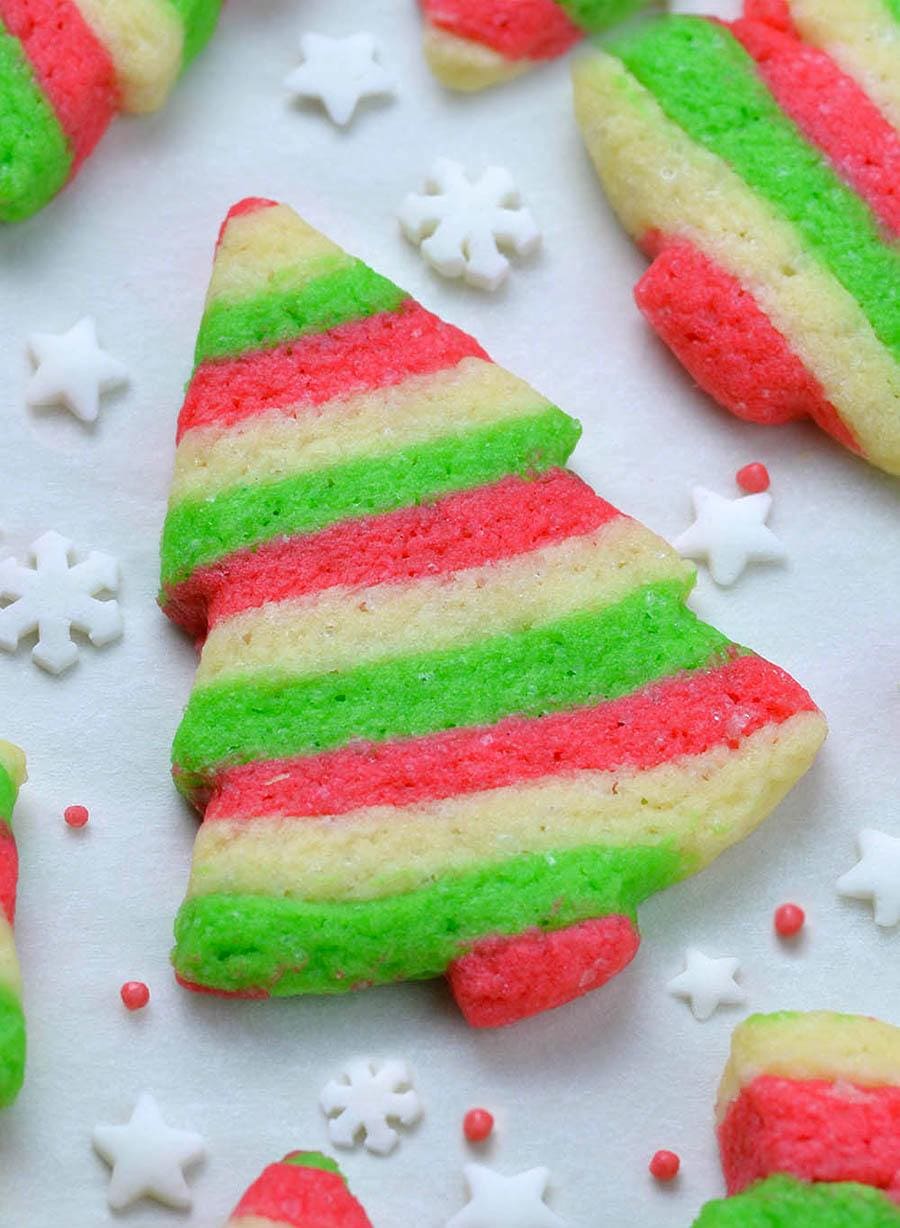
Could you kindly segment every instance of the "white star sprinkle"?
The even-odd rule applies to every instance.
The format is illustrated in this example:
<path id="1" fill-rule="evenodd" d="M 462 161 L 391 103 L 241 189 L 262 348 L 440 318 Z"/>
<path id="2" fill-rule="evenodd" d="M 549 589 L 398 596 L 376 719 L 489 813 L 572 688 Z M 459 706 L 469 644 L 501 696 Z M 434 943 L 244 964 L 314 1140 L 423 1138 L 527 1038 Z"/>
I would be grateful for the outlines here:
<path id="1" fill-rule="evenodd" d="M 378 44 L 370 34 L 358 33 L 345 38 L 333 38 L 309 32 L 300 40 L 303 63 L 286 78 L 285 86 L 291 94 L 301 99 L 316 99 L 321 102 L 332 121 L 339 126 L 346 126 L 353 117 L 361 100 L 372 97 L 385 97 L 395 94 L 395 82 L 378 60 Z"/>
<path id="2" fill-rule="evenodd" d="M 772 505 L 772 497 L 767 491 L 731 500 L 698 485 L 692 492 L 695 515 L 695 522 L 673 542 L 674 548 L 685 557 L 706 561 L 713 580 L 719 585 L 728 586 L 735 582 L 751 562 L 777 562 L 786 559 L 786 548 L 766 524 Z"/>
<path id="3" fill-rule="evenodd" d="M 861 859 L 856 866 L 841 877 L 837 883 L 838 892 L 844 897 L 873 901 L 875 923 L 882 927 L 892 927 L 900 924 L 900 837 L 895 837 L 871 828 L 860 831 L 858 839 Z"/>
<path id="4" fill-rule="evenodd" d="M 36 368 L 26 388 L 26 402 L 32 406 L 62 405 L 84 422 L 93 422 L 98 418 L 100 395 L 128 383 L 128 372 L 122 363 L 112 357 L 99 346 L 95 320 L 86 316 L 64 334 L 35 333 L 28 340 L 28 348 L 36 364 Z"/>
<path id="5" fill-rule="evenodd" d="M 129 1122 L 124 1125 L 97 1125 L 93 1135 L 93 1146 L 113 1168 L 108 1193 L 109 1206 L 115 1210 L 122 1210 L 143 1197 L 152 1198 L 173 1208 L 190 1209 L 192 1202 L 191 1193 L 184 1176 L 183 1169 L 200 1161 L 207 1154 L 204 1140 L 197 1134 L 170 1128 L 165 1122 L 153 1097 L 145 1092 L 139 1099 Z"/>
<path id="6" fill-rule="evenodd" d="M 564 1228 L 564 1222 L 548 1208 L 544 1200 L 550 1175 L 546 1168 L 539 1167 L 509 1178 L 480 1165 L 470 1164 L 465 1166 L 464 1172 L 470 1195 L 470 1202 L 448 1222 L 446 1228 Z"/>
<path id="7" fill-rule="evenodd" d="M 734 980 L 739 968 L 739 961 L 734 958 L 710 958 L 695 948 L 688 948 L 685 959 L 686 966 L 684 971 L 668 983 L 669 992 L 688 1001 L 695 1018 L 700 1021 L 707 1021 L 721 1005 L 743 1005 L 747 999 L 746 993 Z"/>

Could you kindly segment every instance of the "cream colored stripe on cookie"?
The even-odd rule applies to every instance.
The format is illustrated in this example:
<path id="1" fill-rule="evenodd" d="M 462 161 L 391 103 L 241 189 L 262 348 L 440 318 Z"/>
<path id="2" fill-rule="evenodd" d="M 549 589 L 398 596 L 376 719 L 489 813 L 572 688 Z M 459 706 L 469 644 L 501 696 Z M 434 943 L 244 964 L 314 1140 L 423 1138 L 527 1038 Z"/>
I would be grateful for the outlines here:
<path id="1" fill-rule="evenodd" d="M 224 1228 L 293 1228 L 289 1222 L 281 1219 L 276 1220 L 255 1216 L 242 1216 L 234 1217 L 228 1220 Z"/>
<path id="2" fill-rule="evenodd" d="M 460 37 L 428 23 L 424 36 L 424 53 L 432 73 L 446 86 L 464 92 L 473 92 L 514 79 L 534 66 L 530 59 L 510 60 L 486 45 Z"/>
<path id="3" fill-rule="evenodd" d="M 824 1012 L 786 1012 L 769 1016 L 754 1016 L 739 1026 L 732 1037 L 732 1051 L 719 1088 L 717 1109 L 720 1120 L 742 1087 L 763 1075 L 804 1080 L 841 1080 L 864 1086 L 900 1085 L 900 1029 L 872 1018 Z"/>
<path id="4" fill-rule="evenodd" d="M 90 27 L 106 48 L 115 66 L 123 110 L 134 113 L 144 113 L 156 110 L 164 104 L 180 72 L 184 45 L 184 27 L 176 9 L 164 0 L 77 0 L 78 6 Z"/>
<path id="5" fill-rule="evenodd" d="M 13 931 L 4 914 L 0 911 L 0 986 L 12 989 L 16 996 L 21 997 L 22 987 L 19 965 L 15 947 Z"/>
<path id="6" fill-rule="evenodd" d="M 443 875 L 528 854 L 557 852 L 589 845 L 606 846 L 676 844 L 685 857 L 685 875 L 699 869 L 753 830 L 809 767 L 825 734 L 822 716 L 806 712 L 755 732 L 735 750 L 722 746 L 645 771 L 582 772 L 400 808 L 384 806 L 361 809 L 338 817 L 232 820 L 203 824 L 197 838 L 189 894 L 246 893 L 317 901 L 378 899 L 428 886 Z"/>
<path id="7" fill-rule="evenodd" d="M 276 205 L 256 209 L 229 219 L 217 251 L 207 298 L 207 305 L 223 300 L 238 301 L 269 293 L 277 294 L 301 288 L 316 277 L 341 267 L 350 267 L 355 259 L 311 227 L 286 205 Z"/>
<path id="8" fill-rule="evenodd" d="M 0 740 L 0 766 L 6 771 L 16 788 L 21 788 L 27 779 L 26 768 L 26 761 L 24 753 L 20 748 L 8 742 Z"/>
<path id="9" fill-rule="evenodd" d="M 455 648 L 492 636 L 517 633 L 562 619 L 583 610 L 595 610 L 615 604 L 639 586 L 675 579 L 689 585 L 692 569 L 668 545 L 635 521 L 620 516 L 595 532 L 480 567 L 406 582 L 378 585 L 365 589 L 331 589 L 311 597 L 268 604 L 216 624 L 205 643 L 197 676 L 198 688 L 224 678 L 274 669 L 297 676 L 311 676 L 418 653 Z"/>
<path id="10" fill-rule="evenodd" d="M 829 54 L 845 72 L 859 83 L 896 129 L 900 132 L 900 24 L 890 14 L 881 0 L 789 0 L 792 17 L 804 39 Z"/>
<path id="11" fill-rule="evenodd" d="M 900 473 L 900 366 L 876 336 L 858 303 L 822 265 L 791 224 L 781 218 L 722 160 L 698 144 L 666 116 L 653 96 L 613 57 L 599 53 L 576 66 L 576 106 L 588 147 L 610 200 L 628 231 L 639 240 L 652 231 L 687 239 L 741 282 L 752 294 L 804 364 L 815 375 L 870 459 L 890 472 Z"/>
<path id="12" fill-rule="evenodd" d="M 468 357 L 455 366 L 433 374 L 413 376 L 396 385 L 334 399 L 318 406 L 289 406 L 230 427 L 209 426 L 187 432 L 177 450 L 171 494 L 172 505 L 184 499 L 208 497 L 234 487 L 285 478 L 360 458 L 386 456 L 406 446 L 427 443 L 455 432 L 548 410 L 551 404 L 521 380 L 491 362 Z"/>

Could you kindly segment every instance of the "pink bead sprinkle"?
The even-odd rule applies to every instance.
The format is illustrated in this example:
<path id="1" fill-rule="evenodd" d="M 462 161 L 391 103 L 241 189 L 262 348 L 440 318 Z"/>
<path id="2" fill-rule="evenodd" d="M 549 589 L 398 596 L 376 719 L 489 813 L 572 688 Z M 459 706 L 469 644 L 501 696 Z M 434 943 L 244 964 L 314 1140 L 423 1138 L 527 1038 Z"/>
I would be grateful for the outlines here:
<path id="1" fill-rule="evenodd" d="M 680 1158 L 676 1153 L 666 1150 L 659 1150 L 653 1156 L 649 1165 L 649 1171 L 655 1179 L 661 1182 L 671 1182 L 678 1174 L 681 1163 Z"/>
<path id="2" fill-rule="evenodd" d="M 776 909 L 774 922 L 777 933 L 783 937 L 793 937 L 803 928 L 806 919 L 804 910 L 796 904 L 787 903 Z"/>
<path id="3" fill-rule="evenodd" d="M 758 461 L 742 467 L 736 475 L 737 484 L 745 491 L 749 493 L 758 493 L 768 490 L 770 483 L 770 477 L 766 466 Z"/>
<path id="4" fill-rule="evenodd" d="M 64 812 L 64 817 L 65 821 L 70 827 L 78 829 L 83 828 L 89 821 L 89 812 L 87 808 L 81 805 L 69 805 Z"/>
<path id="5" fill-rule="evenodd" d="M 129 1011 L 135 1011 L 143 1009 L 148 1004 L 150 997 L 150 992 L 148 987 L 145 983 L 137 981 L 129 981 L 122 985 L 120 992 L 122 1002 Z"/>
<path id="6" fill-rule="evenodd" d="M 495 1122 L 492 1114 L 486 1110 L 480 1108 L 476 1108 L 469 1111 L 465 1116 L 463 1124 L 464 1137 L 471 1143 L 481 1143 L 487 1140 L 493 1131 Z"/>

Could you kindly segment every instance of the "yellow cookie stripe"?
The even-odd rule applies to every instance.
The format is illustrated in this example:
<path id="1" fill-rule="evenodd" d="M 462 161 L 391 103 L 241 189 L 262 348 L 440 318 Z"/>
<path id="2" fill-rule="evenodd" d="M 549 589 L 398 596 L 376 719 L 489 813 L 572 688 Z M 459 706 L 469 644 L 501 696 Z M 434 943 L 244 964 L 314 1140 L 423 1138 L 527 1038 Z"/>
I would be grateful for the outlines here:
<path id="1" fill-rule="evenodd" d="M 134 113 L 151 112 L 163 106 L 181 70 L 184 42 L 184 28 L 175 7 L 160 0 L 77 0 L 78 6 L 87 22 L 106 48 L 114 64 L 122 99 L 122 110 Z"/>
<path id="2" fill-rule="evenodd" d="M 792 17 L 804 39 L 829 54 L 847 74 L 855 79 L 896 128 L 900 131 L 900 25 L 890 14 L 881 0 L 789 0 Z"/>
<path id="3" fill-rule="evenodd" d="M 185 498 L 204 498 L 236 486 L 276 480 L 351 461 L 355 458 L 387 456 L 406 446 L 427 443 L 459 431 L 541 412 L 552 406 L 523 381 L 482 358 L 466 358 L 454 367 L 432 374 L 411 377 L 397 385 L 334 399 L 319 406 L 289 406 L 231 427 L 211 426 L 188 431 L 177 450 L 171 497 L 172 505 Z"/>
<path id="4" fill-rule="evenodd" d="M 740 281 L 747 288 L 801 360 L 816 377 L 870 459 L 891 473 L 900 473 L 900 367 L 875 334 L 857 302 L 821 264 L 794 227 L 782 219 L 718 157 L 690 139 L 681 128 L 669 120 L 651 94 L 613 57 L 598 53 L 575 66 L 576 108 L 588 147 L 610 200 L 628 232 L 640 240 L 651 230 L 685 238 Z"/>
<path id="5" fill-rule="evenodd" d="M 276 294 L 303 288 L 315 277 L 342 267 L 350 267 L 354 262 L 353 258 L 309 225 L 287 206 L 277 205 L 261 208 L 229 218 L 217 252 L 207 298 L 207 306 L 221 300 L 238 301 L 269 293 Z"/>
<path id="6" fill-rule="evenodd" d="M 764 1016 L 753 1016 L 738 1027 L 733 1034 L 731 1054 L 719 1088 L 717 1108 L 719 1121 L 743 1086 L 764 1075 L 806 1080 L 817 1079 L 833 1081 L 842 1080 L 863 1086 L 900 1085 L 900 1029 L 868 1017 L 823 1012 L 787 1013 Z"/>
<path id="7" fill-rule="evenodd" d="M 230 1218 L 224 1228 L 283 1228 L 292 1228 L 288 1221 L 276 1220 L 254 1216 L 242 1216 Z"/>
<path id="8" fill-rule="evenodd" d="M 15 948 L 13 932 L 4 914 L 0 911 L 0 986 L 11 989 L 17 996 L 21 997 L 22 988 L 19 965 Z"/>
<path id="9" fill-rule="evenodd" d="M 450 88 L 465 92 L 473 92 L 514 79 L 534 66 L 530 59 L 510 60 L 489 47 L 474 41 L 459 37 L 432 25 L 427 25 L 424 37 L 424 53 L 430 68 L 439 81 Z"/>
<path id="10" fill-rule="evenodd" d="M 820 715 L 807 712 L 755 732 L 736 751 L 724 746 L 644 771 L 581 772 L 407 807 L 371 807 L 335 817 L 228 820 L 203 824 L 197 839 L 189 895 L 244 893 L 294 897 L 311 901 L 376 899 L 425 887 L 444 874 L 529 854 L 558 851 L 590 845 L 653 845 L 674 841 L 687 858 L 686 873 L 703 867 L 755 828 L 810 765 L 825 733 Z"/>
<path id="11" fill-rule="evenodd" d="M 16 746 L 0 739 L 0 766 L 6 771 L 16 788 L 20 788 L 26 781 L 26 762 L 24 753 Z"/>
<path id="12" fill-rule="evenodd" d="M 632 520 L 621 516 L 591 533 L 484 566 L 408 582 L 378 585 L 365 589 L 331 589 L 310 598 L 290 599 L 241 613 L 216 625 L 205 643 L 197 676 L 198 688 L 222 678 L 272 669 L 301 676 L 321 674 L 412 654 L 461 647 L 489 635 L 514 634 L 567 617 L 579 611 L 613 605 L 639 586 L 676 579 L 688 584 L 693 570 L 656 536 Z"/>

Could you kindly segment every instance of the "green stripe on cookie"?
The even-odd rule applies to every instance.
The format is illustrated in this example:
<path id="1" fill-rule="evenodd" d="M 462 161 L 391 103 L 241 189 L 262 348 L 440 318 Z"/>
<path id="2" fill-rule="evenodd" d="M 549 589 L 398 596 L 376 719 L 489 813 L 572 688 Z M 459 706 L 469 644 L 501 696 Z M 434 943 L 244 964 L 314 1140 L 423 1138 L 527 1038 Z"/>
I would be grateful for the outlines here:
<path id="1" fill-rule="evenodd" d="M 175 584 L 198 567 L 230 553 L 282 535 L 316 532 L 340 520 L 377 514 L 420 503 L 452 491 L 492 482 L 512 473 L 526 473 L 565 464 L 580 435 L 580 425 L 554 407 L 537 414 L 406 448 L 381 459 L 365 458 L 279 481 L 236 488 L 213 498 L 183 502 L 170 509 L 164 529 L 161 551 L 163 585 Z"/>
<path id="2" fill-rule="evenodd" d="M 900 0 L 882 0 L 889 14 L 895 21 L 900 22 Z"/>
<path id="3" fill-rule="evenodd" d="M 26 1035 L 24 1015 L 19 997 L 10 987 L 0 984 L 0 1108 L 11 1104 L 21 1088 L 24 1078 L 26 1051 Z"/>
<path id="4" fill-rule="evenodd" d="M 183 66 L 187 66 L 209 40 L 214 32 L 221 8 L 221 0 L 166 0 L 177 11 L 184 27 L 184 48 L 182 58 Z"/>
<path id="5" fill-rule="evenodd" d="M 0 821 L 11 822 L 12 815 L 18 792 L 17 787 L 5 768 L 0 763 Z"/>
<path id="6" fill-rule="evenodd" d="M 235 301 L 221 300 L 212 303 L 204 315 L 199 331 L 195 353 L 196 366 L 205 361 L 272 347 L 307 333 L 326 331 L 353 320 L 366 318 L 377 313 L 396 310 L 408 297 L 402 289 L 358 260 L 348 266 L 341 261 L 339 268 L 315 278 L 302 287 L 280 288 L 276 280 L 269 292 L 252 298 Z"/>
<path id="7" fill-rule="evenodd" d="M 646 0 L 556 0 L 560 7 L 564 10 L 574 23 L 584 30 L 593 33 L 599 32 L 644 7 Z"/>
<path id="8" fill-rule="evenodd" d="M 72 156 L 64 133 L 52 107 L 37 83 L 21 44 L 0 21 L 0 221 L 17 221 L 29 217 L 47 204 L 66 183 L 72 164 Z"/>
<path id="9" fill-rule="evenodd" d="M 175 968 L 184 979 L 226 991 L 263 988 L 277 995 L 345 992 L 364 985 L 439 975 L 474 942 L 487 935 L 516 934 L 535 926 L 554 931 L 590 918 L 611 914 L 633 915 L 639 902 L 681 878 L 683 867 L 678 850 L 671 844 L 651 847 L 607 848 L 592 847 L 514 858 L 503 864 L 447 875 L 423 890 L 382 900 L 346 903 L 310 903 L 294 899 L 239 895 L 215 895 L 189 900 L 181 909 L 176 925 Z"/>
<path id="10" fill-rule="evenodd" d="M 375 741 L 420 736 L 449 728 L 490 724 L 512 713 L 533 717 L 577 705 L 621 696 L 665 675 L 721 664 L 730 650 L 728 639 L 699 620 L 683 603 L 689 583 L 670 582 L 642 587 L 612 607 L 584 613 L 514 634 L 492 635 L 467 647 L 417 654 L 348 671 L 300 678 L 271 670 L 217 682 L 194 692 L 175 740 L 173 755 L 181 787 L 189 792 L 221 765 L 315 753 L 358 739 Z"/>
<path id="11" fill-rule="evenodd" d="M 295 1152 L 285 1156 L 282 1162 L 288 1165 L 296 1167 L 309 1168 L 331 1173 L 344 1179 L 339 1166 L 333 1159 L 316 1152 Z"/>
<path id="12" fill-rule="evenodd" d="M 862 200 L 851 191 L 783 113 L 759 77 L 752 60 L 725 27 L 701 18 L 671 17 L 616 42 L 613 49 L 636 79 L 653 94 L 666 114 L 693 139 L 729 164 L 744 181 L 796 227 L 818 258 L 860 304 L 880 341 L 900 359 L 900 253 L 882 242 L 876 220 Z"/>

